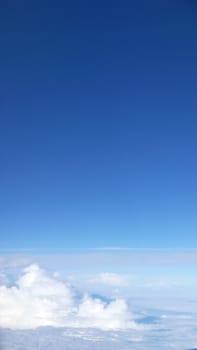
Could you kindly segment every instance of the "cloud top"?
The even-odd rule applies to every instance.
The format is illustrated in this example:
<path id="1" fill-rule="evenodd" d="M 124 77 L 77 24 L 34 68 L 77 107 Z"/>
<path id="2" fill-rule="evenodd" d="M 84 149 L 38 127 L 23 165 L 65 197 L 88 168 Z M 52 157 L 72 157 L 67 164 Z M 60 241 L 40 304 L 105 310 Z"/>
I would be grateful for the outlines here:
<path id="1" fill-rule="evenodd" d="M 136 328 L 138 327 L 134 321 L 132 316 L 124 299 L 119 298 L 107 303 L 98 298 L 94 298 L 87 294 L 80 299 L 77 298 L 74 290 L 70 285 L 59 280 L 54 276 L 48 275 L 46 271 L 41 269 L 38 265 L 34 264 L 25 268 L 15 284 L 10 287 L 3 285 L 0 286 L 0 327 L 20 329 L 36 328 L 42 326 L 69 327 L 91 327 L 105 329 L 117 329 Z"/>

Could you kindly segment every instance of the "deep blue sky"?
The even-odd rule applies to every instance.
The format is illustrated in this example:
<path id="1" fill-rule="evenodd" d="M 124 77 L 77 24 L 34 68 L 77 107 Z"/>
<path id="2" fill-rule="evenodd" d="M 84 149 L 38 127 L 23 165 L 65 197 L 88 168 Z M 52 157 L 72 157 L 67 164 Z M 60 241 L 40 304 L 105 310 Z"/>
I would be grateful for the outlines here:
<path id="1" fill-rule="evenodd" d="M 197 185 L 197 6 L 195 1 L 70 1 L 4 1 L 0 5 L 0 160 L 0 226 L 1 248 L 53 248 L 120 246 L 141 247 L 197 247 Z"/>

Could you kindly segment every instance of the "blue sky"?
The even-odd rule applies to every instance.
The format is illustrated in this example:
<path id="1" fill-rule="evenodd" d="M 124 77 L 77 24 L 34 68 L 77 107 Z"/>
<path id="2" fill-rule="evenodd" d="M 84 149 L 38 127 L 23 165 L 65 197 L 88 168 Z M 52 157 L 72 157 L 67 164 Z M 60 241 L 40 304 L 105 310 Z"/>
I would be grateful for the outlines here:
<path id="1" fill-rule="evenodd" d="M 22 1 L 0 2 L 0 42 L 1 46 L 0 65 L 1 76 L 0 83 L 0 117 L 1 121 L 0 138 L 1 169 L 0 174 L 0 232 L 2 249 L 33 249 L 44 250 L 99 247 L 182 248 L 197 246 L 196 228 L 197 189 L 196 182 L 197 174 L 196 153 L 197 149 L 196 132 L 197 28 L 196 24 L 197 8 L 194 1 L 125 1 L 121 2 L 115 1 L 83 1 L 68 2 L 59 1 L 35 1 L 29 4 Z"/>

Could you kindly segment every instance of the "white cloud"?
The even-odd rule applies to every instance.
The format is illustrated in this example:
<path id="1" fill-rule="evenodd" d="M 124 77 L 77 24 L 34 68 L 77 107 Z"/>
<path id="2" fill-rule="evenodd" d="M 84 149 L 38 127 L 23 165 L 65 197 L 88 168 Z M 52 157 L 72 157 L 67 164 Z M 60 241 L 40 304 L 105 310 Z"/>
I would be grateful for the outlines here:
<path id="1" fill-rule="evenodd" d="M 87 326 L 91 323 L 93 327 L 104 328 L 126 328 L 135 326 L 134 322 L 130 322 L 131 315 L 128 310 L 126 302 L 122 299 L 118 299 L 112 302 L 107 305 L 98 299 L 93 299 L 87 296 L 79 306 L 78 315 L 81 319 L 83 319 Z"/>
<path id="2" fill-rule="evenodd" d="M 92 282 L 95 283 L 100 283 L 105 284 L 110 286 L 123 287 L 128 285 L 128 282 L 126 277 L 125 276 L 114 273 L 113 273 L 106 272 L 102 273 L 98 276 L 97 277 L 92 279 Z"/>
<path id="3" fill-rule="evenodd" d="M 61 313 L 61 309 L 64 310 L 68 314 L 72 308 L 73 300 L 71 289 L 69 288 L 61 282 L 53 278 L 48 277 L 47 274 L 36 265 L 32 265 L 25 269 L 23 274 L 16 283 L 16 286 L 9 287 L 1 286 L 0 289 L 0 327 L 21 328 L 31 328 L 48 325 L 56 326 L 61 325 L 62 321 Z"/>
<path id="4" fill-rule="evenodd" d="M 73 289 L 70 285 L 58 280 L 56 276 L 50 276 L 37 265 L 33 264 L 23 270 L 23 273 L 12 287 L 7 287 L 6 285 L 0 286 L 0 327 L 15 328 L 23 329 L 28 328 L 35 328 L 40 326 L 73 327 L 93 327 L 105 329 L 115 329 L 138 328 L 129 310 L 125 300 L 119 298 L 109 303 L 107 303 L 97 298 L 96 299 L 86 294 L 80 301 L 75 297 L 75 293 Z M 109 280 L 113 281 L 114 276 L 104 276 Z"/>

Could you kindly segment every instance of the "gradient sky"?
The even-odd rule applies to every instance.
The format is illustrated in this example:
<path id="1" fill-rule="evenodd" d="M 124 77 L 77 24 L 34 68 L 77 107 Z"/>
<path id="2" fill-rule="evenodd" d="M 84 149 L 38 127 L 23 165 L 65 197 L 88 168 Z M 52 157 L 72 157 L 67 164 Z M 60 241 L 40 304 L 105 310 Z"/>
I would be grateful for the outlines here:
<path id="1" fill-rule="evenodd" d="M 0 8 L 0 186 L 0 225 L 1 249 L 59 249 L 115 246 L 124 247 L 162 248 L 171 247 L 197 247 L 197 222 L 196 218 L 197 200 L 197 118 L 196 96 L 197 68 L 197 1 L 85 1 L 13 1 L 1 1 Z"/>

